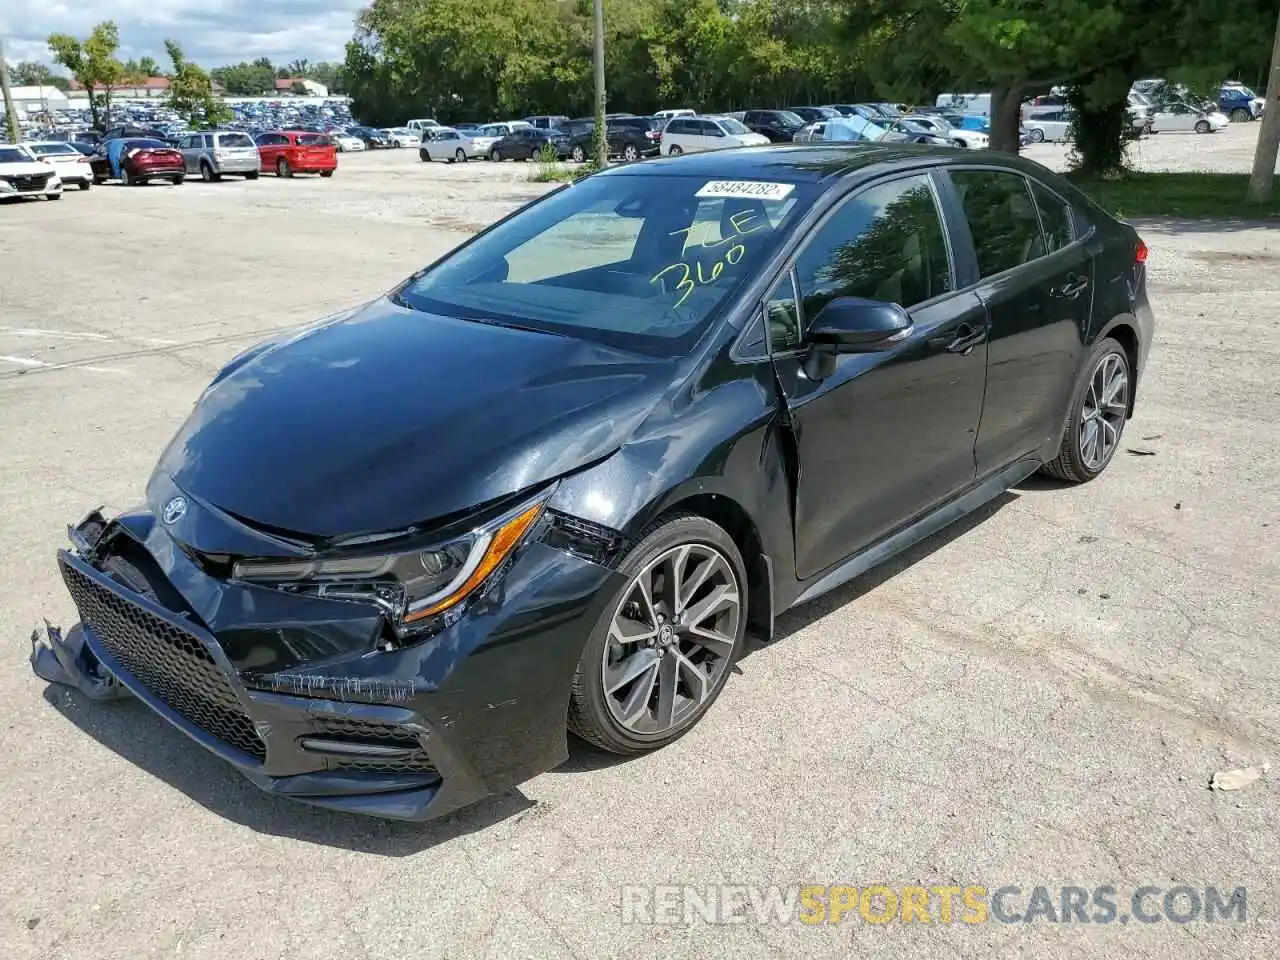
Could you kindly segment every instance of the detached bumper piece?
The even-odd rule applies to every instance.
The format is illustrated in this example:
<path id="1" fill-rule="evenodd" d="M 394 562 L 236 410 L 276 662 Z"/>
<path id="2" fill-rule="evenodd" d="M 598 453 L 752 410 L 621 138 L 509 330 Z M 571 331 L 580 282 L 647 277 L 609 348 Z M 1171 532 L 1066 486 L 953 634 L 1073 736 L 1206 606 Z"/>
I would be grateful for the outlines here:
<path id="1" fill-rule="evenodd" d="M 408 708 L 286 695 L 246 687 L 213 635 L 188 616 L 170 610 L 114 580 L 69 550 L 58 552 L 59 568 L 83 622 L 64 639 L 53 628 L 33 641 L 32 668 L 46 680 L 72 685 L 98 700 L 125 694 L 125 689 L 196 742 L 231 763 L 264 791 L 324 807 L 392 819 L 427 820 L 474 799 L 461 783 L 451 790 L 428 750 L 431 729 L 421 715 Z"/>

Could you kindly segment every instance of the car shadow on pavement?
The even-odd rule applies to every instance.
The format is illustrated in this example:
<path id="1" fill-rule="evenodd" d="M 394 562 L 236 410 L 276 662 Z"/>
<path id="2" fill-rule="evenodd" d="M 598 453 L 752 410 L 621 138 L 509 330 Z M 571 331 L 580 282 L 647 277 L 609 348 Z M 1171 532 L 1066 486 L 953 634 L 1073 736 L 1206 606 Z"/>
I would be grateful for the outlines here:
<path id="1" fill-rule="evenodd" d="M 531 809 L 535 805 L 517 789 L 496 795 L 441 819 L 424 823 L 383 820 L 327 810 L 264 794 L 230 766 L 198 746 L 140 702 L 131 699 L 96 703 L 67 688 L 52 684 L 44 692 L 45 700 L 74 726 L 127 761 L 184 794 L 218 816 L 261 833 L 370 854 L 392 857 L 410 856 L 456 838 L 482 830 Z"/>

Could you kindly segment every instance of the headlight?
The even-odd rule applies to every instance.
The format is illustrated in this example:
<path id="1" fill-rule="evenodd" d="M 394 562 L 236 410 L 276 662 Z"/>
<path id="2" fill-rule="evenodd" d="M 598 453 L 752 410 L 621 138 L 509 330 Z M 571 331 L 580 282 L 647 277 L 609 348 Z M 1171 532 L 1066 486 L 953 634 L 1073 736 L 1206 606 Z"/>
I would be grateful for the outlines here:
<path id="1" fill-rule="evenodd" d="M 480 588 L 512 553 L 538 520 L 550 495 L 549 490 L 464 535 L 443 543 L 389 554 L 323 557 L 305 561 L 241 560 L 232 565 L 232 579 L 269 585 L 283 590 L 327 598 L 372 602 L 384 610 L 400 633 L 410 633 L 425 626 L 427 621 L 456 607 Z"/>

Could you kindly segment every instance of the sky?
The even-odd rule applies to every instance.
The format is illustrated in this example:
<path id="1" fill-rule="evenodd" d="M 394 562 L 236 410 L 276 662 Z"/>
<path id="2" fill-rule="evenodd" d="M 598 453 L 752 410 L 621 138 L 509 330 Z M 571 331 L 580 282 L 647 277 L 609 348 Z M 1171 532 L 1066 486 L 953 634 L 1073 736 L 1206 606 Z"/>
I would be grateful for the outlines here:
<path id="1" fill-rule="evenodd" d="M 61 31 L 83 39 L 98 21 L 115 20 L 121 39 L 119 58 L 124 60 L 149 55 L 167 67 L 164 39 L 177 39 L 187 57 L 207 68 L 267 56 L 280 65 L 294 59 L 343 60 L 345 43 L 352 37 L 354 15 L 368 0 L 78 0 L 0 0 L 0 37 L 4 38 L 6 59 L 12 62 L 36 60 L 52 64 L 46 41 L 49 34 Z"/>

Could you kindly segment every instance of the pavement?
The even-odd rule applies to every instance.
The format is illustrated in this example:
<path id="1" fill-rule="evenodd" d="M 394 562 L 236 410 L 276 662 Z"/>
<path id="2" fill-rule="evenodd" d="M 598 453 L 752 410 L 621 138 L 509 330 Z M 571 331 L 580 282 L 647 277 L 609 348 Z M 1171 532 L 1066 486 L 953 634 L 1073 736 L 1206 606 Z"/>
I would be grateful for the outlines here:
<path id="1" fill-rule="evenodd" d="M 716 706 L 694 731 L 662 752 L 620 763 L 574 742 L 566 765 L 441 822 L 418 826 L 348 817 L 268 798 L 134 701 L 100 705 L 37 680 L 25 662 L 34 625 L 75 621 L 52 558 L 68 524 L 102 503 L 115 510 L 137 503 L 154 460 L 219 365 L 261 337 L 370 298 L 537 192 L 522 164 L 420 165 L 411 151 L 342 157 L 335 178 L 112 187 L 0 208 L 0 538 L 5 576 L 0 581 L 0 891 L 0 955 L 18 960 L 517 958 L 1014 957 L 1262 957 L 1280 954 L 1280 812 L 1275 769 L 1236 793 L 1207 789 L 1213 772 L 1280 762 L 1280 656 L 1274 618 L 1280 606 L 1280 388 L 1280 235 L 1272 228 L 1144 222 L 1158 335 L 1121 452 L 1100 480 L 1072 489 L 1034 480 L 875 573 L 782 619 L 780 642 L 745 659 Z M 1121 916 L 1144 885 L 1153 910 L 1172 887 L 1246 889 L 1246 918 L 1186 922 L 1189 894 L 1157 922 L 998 922 L 874 923 L 885 893 L 834 923 L 779 922 L 750 911 L 744 923 L 677 922 L 632 923 L 623 906 L 669 903 L 654 885 L 689 885 L 704 898 L 731 895 L 724 883 L 795 894 L 801 884 L 907 887 L 1015 887 L 1001 913 L 1025 913 L 1043 885 L 1056 909 L 1061 885 L 1116 887 Z M 1153 137 L 1143 151 L 1222 151 L 1218 169 L 1236 169 L 1256 131 L 1231 129 L 1215 138 Z"/>

